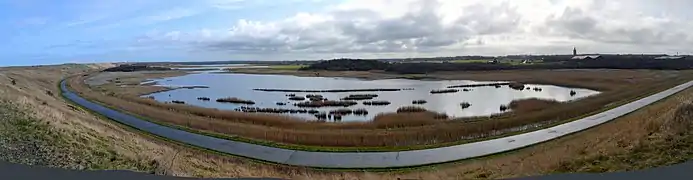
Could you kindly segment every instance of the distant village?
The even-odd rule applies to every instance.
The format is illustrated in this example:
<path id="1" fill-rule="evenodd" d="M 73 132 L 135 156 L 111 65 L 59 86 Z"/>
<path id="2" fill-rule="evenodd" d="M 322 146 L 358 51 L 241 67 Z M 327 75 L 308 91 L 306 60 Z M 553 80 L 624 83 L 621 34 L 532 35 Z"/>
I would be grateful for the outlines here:
<path id="1" fill-rule="evenodd" d="M 377 60 L 386 61 L 392 63 L 451 63 L 469 61 L 477 62 L 494 63 L 525 64 L 529 64 L 538 63 L 546 61 L 563 61 L 572 60 L 576 61 L 585 60 L 601 60 L 610 57 L 647 59 L 662 60 L 680 60 L 690 58 L 690 55 L 678 55 L 656 54 L 579 54 L 576 48 L 573 48 L 572 54 L 560 55 L 518 55 L 496 56 L 463 56 L 445 57 L 423 58 L 411 58 L 389 59 L 379 59 Z"/>

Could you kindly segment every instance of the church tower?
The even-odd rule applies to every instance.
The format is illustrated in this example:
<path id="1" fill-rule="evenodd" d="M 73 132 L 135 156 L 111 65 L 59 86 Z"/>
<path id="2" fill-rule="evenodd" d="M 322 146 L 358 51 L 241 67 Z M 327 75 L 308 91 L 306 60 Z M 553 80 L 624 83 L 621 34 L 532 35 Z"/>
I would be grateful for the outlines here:
<path id="1" fill-rule="evenodd" d="M 573 51 L 573 55 L 576 56 L 577 55 L 577 51 L 575 47 L 574 47 Z"/>

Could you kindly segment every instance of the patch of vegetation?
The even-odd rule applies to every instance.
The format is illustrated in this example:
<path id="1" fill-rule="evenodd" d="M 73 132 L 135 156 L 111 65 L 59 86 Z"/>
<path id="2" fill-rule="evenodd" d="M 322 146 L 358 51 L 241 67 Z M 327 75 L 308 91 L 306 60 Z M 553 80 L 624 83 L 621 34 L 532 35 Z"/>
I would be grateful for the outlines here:
<path id="1" fill-rule="evenodd" d="M 548 100 L 533 98 L 528 99 L 516 100 L 511 101 L 511 102 L 508 107 L 514 111 L 517 112 L 530 112 L 542 110 L 558 104 L 559 102 L 552 100 Z"/>
<path id="2" fill-rule="evenodd" d="M 133 159 L 121 156 L 114 151 L 105 143 L 84 144 L 89 139 L 81 134 L 70 134 L 64 131 L 58 131 L 50 126 L 50 122 L 39 120 L 31 117 L 25 112 L 26 110 L 18 108 L 17 105 L 6 101 L 0 101 L 0 155 L 0 160 L 13 163 L 73 169 L 90 169 L 94 170 L 107 169 L 117 169 L 141 171 L 153 173 L 159 164 L 155 161 L 146 161 Z"/>
<path id="3" fill-rule="evenodd" d="M 247 104 L 251 105 L 255 104 L 255 102 L 251 100 L 246 100 L 234 97 L 227 97 L 225 98 L 220 98 L 215 101 L 217 102 L 228 103 L 243 104 Z"/>
<path id="4" fill-rule="evenodd" d="M 336 59 L 334 60 L 323 61 L 318 63 L 312 64 L 306 67 L 300 68 L 300 70 L 322 70 L 343 71 L 358 71 L 381 70 L 385 70 L 391 66 L 387 63 L 375 60 L 346 59 Z"/>
<path id="5" fill-rule="evenodd" d="M 308 66 L 300 65 L 273 65 L 268 67 L 270 68 L 268 69 L 279 70 L 298 70 L 302 68 L 306 67 Z"/>
<path id="6" fill-rule="evenodd" d="M 426 112 L 427 110 L 425 108 L 417 106 L 406 106 L 398 108 L 396 112 L 399 113 L 411 113 Z"/>
<path id="7" fill-rule="evenodd" d="M 158 67 L 142 65 L 120 65 L 120 66 L 109 68 L 102 70 L 105 72 L 125 72 L 144 71 L 160 71 L 171 70 L 170 68 L 162 67 Z"/>
<path id="8" fill-rule="evenodd" d="M 632 148 L 623 147 L 629 150 L 617 153 L 603 154 L 574 161 L 568 161 L 562 162 L 556 167 L 555 171 L 560 173 L 567 172 L 573 173 L 578 172 L 591 172 L 593 173 L 643 169 L 671 165 L 685 162 L 693 158 L 693 118 L 693 104 L 687 103 L 676 109 L 674 119 L 658 124 L 656 123 L 652 125 L 650 136 L 647 140 L 640 141 Z"/>
<path id="9" fill-rule="evenodd" d="M 471 59 L 469 60 L 454 60 L 449 62 L 454 63 L 485 63 L 491 60 L 477 59 Z"/>

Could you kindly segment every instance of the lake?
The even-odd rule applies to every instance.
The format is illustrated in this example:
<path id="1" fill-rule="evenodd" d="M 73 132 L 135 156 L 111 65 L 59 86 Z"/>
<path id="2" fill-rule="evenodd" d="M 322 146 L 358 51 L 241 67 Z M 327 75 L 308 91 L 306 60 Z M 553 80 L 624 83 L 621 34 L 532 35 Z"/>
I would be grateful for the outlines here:
<path id="1" fill-rule="evenodd" d="M 568 88 L 550 85 L 539 85 L 529 84 L 525 87 L 536 88 L 541 88 L 541 91 L 529 90 L 514 90 L 506 85 L 499 88 L 490 86 L 467 88 L 471 91 L 466 92 L 459 88 L 460 91 L 455 93 L 431 94 L 431 90 L 445 89 L 449 86 L 472 84 L 496 83 L 497 82 L 488 82 L 460 80 L 440 81 L 429 81 L 402 79 L 372 80 L 366 80 L 350 78 L 314 77 L 302 77 L 286 75 L 262 75 L 240 74 L 206 73 L 197 73 L 181 76 L 153 80 L 160 86 L 178 87 L 183 86 L 206 86 L 210 88 L 183 89 L 161 92 L 143 96 L 151 96 L 161 102 L 170 102 L 174 100 L 185 101 L 186 104 L 203 107 L 227 110 L 234 110 L 244 106 L 249 107 L 297 109 L 315 109 L 321 112 L 329 112 L 330 110 L 343 109 L 343 107 L 300 108 L 292 105 L 299 101 L 290 101 L 286 95 L 291 94 L 298 96 L 304 96 L 308 94 L 319 94 L 330 100 L 338 100 L 352 94 L 378 94 L 373 100 L 381 100 L 390 101 L 391 105 L 383 106 L 365 106 L 360 100 L 358 105 L 347 107 L 351 109 L 368 109 L 368 115 L 356 115 L 344 116 L 342 121 L 365 121 L 370 120 L 379 113 L 395 112 L 399 107 L 408 106 L 413 106 L 412 101 L 417 100 L 427 100 L 426 104 L 416 105 L 432 111 L 445 113 L 449 116 L 456 117 L 486 116 L 501 113 L 500 106 L 509 104 L 513 100 L 536 98 L 565 102 L 598 94 L 598 91 L 576 88 Z M 332 89 L 373 89 L 375 88 L 408 89 L 400 91 L 380 92 L 354 92 L 314 93 L 272 92 L 258 91 L 253 89 L 327 90 Z M 215 102 L 216 98 L 234 97 L 253 101 L 257 104 L 250 105 L 223 103 Z M 312 120 L 317 119 L 312 114 L 292 114 L 286 113 L 286 115 Z M 464 109 L 459 105 L 463 102 L 467 102 L 472 105 Z M 203 101 L 196 99 L 200 97 L 209 97 L 212 101 Z M 277 101 L 288 104 L 284 106 L 277 105 Z M 576 91 L 575 95 L 571 96 L 571 91 Z"/>

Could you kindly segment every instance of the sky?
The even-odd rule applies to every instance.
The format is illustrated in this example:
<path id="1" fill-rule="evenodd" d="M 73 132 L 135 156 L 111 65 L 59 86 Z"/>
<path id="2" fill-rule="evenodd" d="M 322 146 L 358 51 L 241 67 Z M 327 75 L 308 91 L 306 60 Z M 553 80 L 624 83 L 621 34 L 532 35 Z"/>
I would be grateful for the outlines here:
<path id="1" fill-rule="evenodd" d="M 0 65 L 20 65 L 107 62 L 163 61 L 271 60 L 307 60 L 341 58 L 402 58 L 470 55 L 548 54 L 569 54 L 575 46 L 579 53 L 639 53 L 693 54 L 693 12 L 687 8 L 693 7 L 693 1 L 686 0 L 424 0 L 0 0 L 0 50 Z"/>

